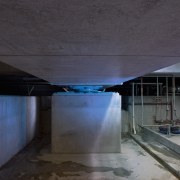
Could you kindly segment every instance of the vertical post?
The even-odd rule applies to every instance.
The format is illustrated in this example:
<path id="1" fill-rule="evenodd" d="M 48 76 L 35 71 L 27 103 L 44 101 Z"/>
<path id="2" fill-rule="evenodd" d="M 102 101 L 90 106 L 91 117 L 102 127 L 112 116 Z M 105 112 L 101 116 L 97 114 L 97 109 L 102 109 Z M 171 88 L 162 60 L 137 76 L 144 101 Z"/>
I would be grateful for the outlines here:
<path id="1" fill-rule="evenodd" d="M 156 90 L 157 88 L 156 98 L 156 117 L 155 115 L 156 119 L 157 122 L 158 118 L 158 110 L 159 96 L 159 78 L 157 77 L 156 87 L 157 85 Z"/>
<path id="2" fill-rule="evenodd" d="M 136 134 L 135 121 L 135 96 L 134 98 L 135 94 L 134 96 L 134 89 L 135 91 L 134 87 L 134 83 L 132 83 L 132 118 L 133 122 L 132 120 L 133 124 L 133 133 Z"/>
<path id="3" fill-rule="evenodd" d="M 172 80 L 172 86 L 173 96 L 172 101 L 173 99 L 173 117 L 172 121 L 173 119 L 173 125 L 175 120 L 176 114 L 176 100 L 175 93 L 176 89 L 175 85 L 176 87 L 175 82 L 175 78 L 173 75 Z"/>
<path id="4" fill-rule="evenodd" d="M 143 91 L 143 77 L 141 77 L 141 98 L 142 110 L 141 119 L 141 123 L 142 127 L 144 123 L 144 99 L 143 94 L 144 96 Z"/>
<path id="5" fill-rule="evenodd" d="M 168 83 L 169 85 L 168 81 L 168 77 L 166 77 L 166 120 L 168 120 L 169 110 L 169 95 L 168 94 L 169 90 Z"/>
<path id="6" fill-rule="evenodd" d="M 171 126 L 172 125 L 168 124 L 167 130 L 167 134 L 170 138 L 171 134 Z"/>

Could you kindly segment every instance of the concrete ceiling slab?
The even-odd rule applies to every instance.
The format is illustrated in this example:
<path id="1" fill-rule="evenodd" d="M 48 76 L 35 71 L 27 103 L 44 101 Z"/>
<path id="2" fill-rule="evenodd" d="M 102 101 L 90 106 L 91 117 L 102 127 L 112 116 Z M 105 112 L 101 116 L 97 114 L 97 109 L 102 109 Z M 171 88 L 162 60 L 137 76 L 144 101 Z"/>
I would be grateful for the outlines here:
<path id="1" fill-rule="evenodd" d="M 175 0 L 171 1 L 167 0 L 110 0 L 85 0 L 42 0 L 20 0 L 16 1 L 6 0 L 7 1 L 0 0 L 0 61 L 4 62 L 15 67 L 56 84 L 118 84 L 132 78 L 146 74 L 167 66 L 180 62 L 180 0 Z"/>
<path id="2" fill-rule="evenodd" d="M 153 74 L 157 74 L 162 73 L 160 74 L 165 73 L 163 74 L 167 73 L 176 75 L 180 76 L 180 63 L 173 65 L 159 70 L 154 72 L 153 73 Z"/>
<path id="3" fill-rule="evenodd" d="M 44 56 L 45 57 L 31 57 L 27 56 L 19 57 L 14 61 L 14 57 L 8 57 L 3 57 L 3 61 L 14 66 L 24 70 L 24 71 L 29 72 L 40 78 L 48 81 L 53 84 L 60 85 L 112 85 L 119 84 L 126 81 L 153 71 L 158 67 L 161 68 L 169 65 L 178 61 L 179 61 L 179 58 L 161 58 L 155 59 L 157 58 L 143 57 L 116 57 L 112 56 L 96 57 L 87 56 L 75 57 L 74 56 L 70 57 L 62 56 L 64 57 L 51 57 L 53 56 L 48 57 Z"/>
<path id="4" fill-rule="evenodd" d="M 0 62 L 0 76 L 28 76 L 28 74 L 22 71 L 11 66 L 4 63 Z"/>

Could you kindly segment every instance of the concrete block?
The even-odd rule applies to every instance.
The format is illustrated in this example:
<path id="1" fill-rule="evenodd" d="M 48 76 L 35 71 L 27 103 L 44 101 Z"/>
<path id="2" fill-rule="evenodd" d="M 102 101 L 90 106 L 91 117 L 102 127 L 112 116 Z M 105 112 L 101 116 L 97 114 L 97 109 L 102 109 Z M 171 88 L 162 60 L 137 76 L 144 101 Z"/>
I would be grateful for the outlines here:
<path id="1" fill-rule="evenodd" d="M 32 97 L 12 96 L 0 96 L 0 167 L 6 163 L 9 160 L 17 153 L 23 148 L 33 139 L 35 135 L 38 118 L 37 113 L 38 115 L 38 102 L 36 97 Z"/>
<path id="2" fill-rule="evenodd" d="M 116 93 L 77 94 L 72 94 L 54 95 L 52 99 L 52 152 L 57 153 L 120 153 L 121 129 L 121 97 Z"/>

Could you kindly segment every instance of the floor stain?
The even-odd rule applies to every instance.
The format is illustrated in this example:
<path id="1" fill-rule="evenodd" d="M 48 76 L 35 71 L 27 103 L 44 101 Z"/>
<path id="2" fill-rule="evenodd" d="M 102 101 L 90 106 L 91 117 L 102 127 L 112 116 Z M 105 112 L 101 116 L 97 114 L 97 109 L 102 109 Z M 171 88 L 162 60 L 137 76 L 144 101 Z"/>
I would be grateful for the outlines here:
<path id="1" fill-rule="evenodd" d="M 138 154 L 142 156 L 146 156 L 143 152 L 139 151 L 138 150 Z"/>
<path id="2" fill-rule="evenodd" d="M 39 175 L 41 175 L 41 177 L 45 179 L 45 178 L 50 177 L 55 177 L 55 173 L 58 177 L 78 176 L 81 176 L 77 173 L 79 172 L 91 173 L 98 172 L 108 172 L 112 171 L 113 172 L 115 176 L 124 177 L 129 177 L 132 173 L 134 171 L 130 171 L 122 167 L 117 168 L 105 167 L 92 167 L 88 166 L 78 163 L 70 161 L 67 161 L 60 164 L 56 164 L 50 163 L 44 162 L 46 163 L 38 162 L 36 164 L 36 168 L 30 173 L 29 171 L 28 174 L 24 173 L 25 174 L 18 175 L 19 179 L 20 180 L 28 180 L 34 178 L 32 179 L 37 180 L 39 179 Z"/>
<path id="3" fill-rule="evenodd" d="M 133 171 L 129 171 L 123 168 L 118 168 L 113 171 L 113 172 L 116 176 L 125 177 L 129 177 Z"/>
<path id="4" fill-rule="evenodd" d="M 159 164 L 154 164 L 161 169 L 166 169 L 164 167 Z"/>

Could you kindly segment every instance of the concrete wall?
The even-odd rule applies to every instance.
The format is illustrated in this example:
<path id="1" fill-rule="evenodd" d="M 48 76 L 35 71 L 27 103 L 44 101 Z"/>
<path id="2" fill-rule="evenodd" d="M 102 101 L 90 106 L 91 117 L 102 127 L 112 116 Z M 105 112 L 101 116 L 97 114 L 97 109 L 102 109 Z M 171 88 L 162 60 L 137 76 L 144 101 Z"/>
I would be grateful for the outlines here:
<path id="1" fill-rule="evenodd" d="M 166 97 L 162 97 L 160 102 L 163 104 L 161 104 L 157 106 L 155 105 L 156 101 L 156 97 L 154 96 L 145 96 L 144 99 L 144 117 L 143 124 L 146 125 L 151 125 L 155 124 L 155 116 L 157 116 L 157 120 L 166 120 L 166 106 L 164 103 L 166 103 Z M 126 133 L 129 132 L 132 127 L 132 104 L 131 106 L 132 101 L 132 97 L 129 97 L 129 101 L 128 102 L 129 106 L 128 107 L 128 111 L 122 111 L 122 132 Z M 135 121 L 137 130 L 139 130 L 138 125 L 139 123 L 141 126 L 142 122 L 142 115 L 141 117 L 142 111 L 141 102 L 141 98 L 140 96 L 136 96 L 135 99 Z M 175 117 L 180 119 L 180 96 L 177 96 L 176 99 L 176 107 L 177 117 Z M 169 111 L 168 116 L 167 116 L 170 121 L 171 117 L 171 106 L 169 106 Z M 172 99 L 171 97 L 170 97 L 169 98 L 170 103 Z M 152 105 L 149 104 L 151 103 Z"/>
<path id="2" fill-rule="evenodd" d="M 0 167 L 4 164 L 9 160 L 32 140 L 37 132 L 38 116 L 39 106 L 39 102 L 38 98 L 34 97 L 30 97 L 10 96 L 0 96 Z"/>
<path id="3" fill-rule="evenodd" d="M 52 151 L 56 153 L 116 153 L 120 152 L 121 130 L 121 98 L 118 94 L 114 93 L 103 93 L 99 94 L 81 94 L 61 95 L 57 95 L 53 96 L 52 101 Z"/>
<path id="4" fill-rule="evenodd" d="M 130 122 L 129 124 L 130 119 L 129 115 L 130 117 L 130 115 L 129 111 L 122 110 L 121 112 L 122 116 L 121 118 L 122 122 L 122 126 L 121 130 L 122 134 L 126 134 L 129 133 L 130 127 Z"/>

